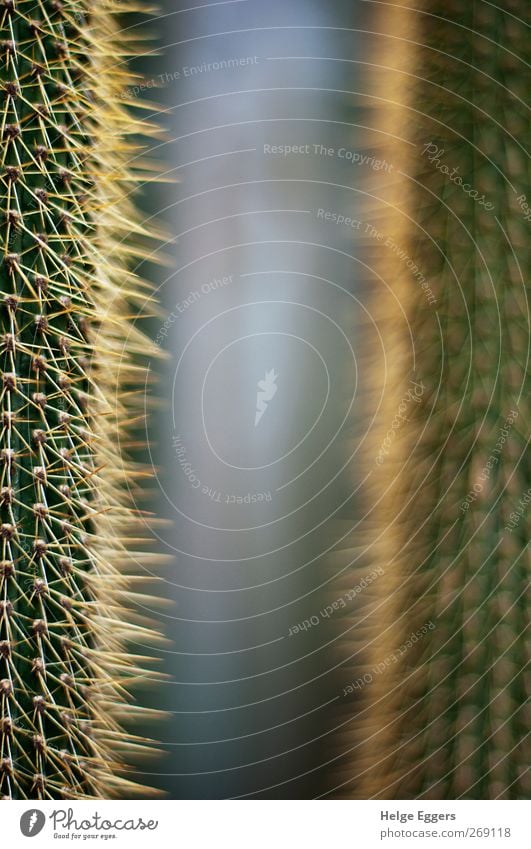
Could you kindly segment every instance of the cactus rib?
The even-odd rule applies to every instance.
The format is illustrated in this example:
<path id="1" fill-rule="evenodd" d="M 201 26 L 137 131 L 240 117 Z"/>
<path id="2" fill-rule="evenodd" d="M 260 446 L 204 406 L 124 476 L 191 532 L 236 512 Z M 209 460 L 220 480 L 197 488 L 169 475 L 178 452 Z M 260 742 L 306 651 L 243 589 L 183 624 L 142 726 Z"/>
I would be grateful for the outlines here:
<path id="1" fill-rule="evenodd" d="M 142 232 L 128 196 L 143 170 L 129 165 L 137 153 L 131 134 L 146 133 L 146 125 L 132 117 L 119 99 L 130 78 L 123 63 L 130 47 L 119 33 L 111 2 L 104 0 L 1 0 L 0 5 L 1 128 L 1 303 L 0 584 L 0 796 L 5 799 L 95 798 L 126 793 L 133 789 L 120 771 L 136 747 L 135 738 L 121 727 L 134 711 L 126 688 L 143 673 L 127 648 L 134 639 L 144 642 L 149 633 L 138 621 L 129 598 L 134 555 L 125 544 L 139 523 L 132 502 L 141 472 L 127 456 L 128 423 L 136 414 L 137 398 L 129 387 L 139 384 L 140 353 L 150 353 L 151 344 L 128 318 L 147 296 L 145 285 L 128 270 L 134 250 L 128 234 Z"/>

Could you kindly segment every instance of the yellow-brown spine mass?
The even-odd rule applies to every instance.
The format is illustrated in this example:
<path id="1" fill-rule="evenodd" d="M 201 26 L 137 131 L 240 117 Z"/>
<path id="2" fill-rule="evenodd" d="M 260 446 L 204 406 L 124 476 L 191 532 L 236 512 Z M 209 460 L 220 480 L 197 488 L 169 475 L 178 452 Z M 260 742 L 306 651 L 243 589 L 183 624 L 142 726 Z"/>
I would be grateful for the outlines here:
<path id="1" fill-rule="evenodd" d="M 380 402 L 376 423 L 369 436 L 370 506 L 364 539 L 371 563 L 382 568 L 385 575 L 374 583 L 370 620 L 355 647 L 368 683 L 358 688 L 350 736 L 341 742 L 353 745 L 348 768 L 343 761 L 340 777 L 343 794 L 366 798 L 526 798 L 529 792 L 525 674 L 528 661 L 526 589 L 528 585 L 530 511 L 517 508 L 530 490 L 529 439 L 529 272 L 531 264 L 529 197 L 529 67 L 531 60 L 527 2 L 501 3 L 426 0 L 421 3 L 381 4 L 379 57 L 375 61 L 374 126 L 393 171 L 375 188 L 367 206 L 375 227 L 384 237 L 368 247 L 377 277 L 370 309 L 381 333 L 385 361 L 375 353 L 367 367 L 366 388 L 372 411 Z M 412 378 L 423 388 L 379 462 L 375 461 Z M 418 268 L 429 286 L 421 286 Z M 427 624 L 421 637 L 411 638 Z"/>

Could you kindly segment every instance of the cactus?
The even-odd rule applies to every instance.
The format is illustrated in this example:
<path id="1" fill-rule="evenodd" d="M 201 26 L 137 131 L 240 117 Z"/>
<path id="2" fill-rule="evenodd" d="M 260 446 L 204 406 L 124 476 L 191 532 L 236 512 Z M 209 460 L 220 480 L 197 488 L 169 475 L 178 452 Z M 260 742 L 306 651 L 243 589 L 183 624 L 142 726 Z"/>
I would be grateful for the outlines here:
<path id="1" fill-rule="evenodd" d="M 149 129 L 130 114 L 120 98 L 131 78 L 123 64 L 130 47 L 118 28 L 112 0 L 1 0 L 0 5 L 0 49 L 2 110 L 0 318 L 1 336 L 0 711 L 0 796 L 4 799 L 96 798 L 133 792 L 122 770 L 140 745 L 128 725 L 136 709 L 129 695 L 129 686 L 144 676 L 141 659 L 131 654 L 131 641 L 145 642 L 150 633 L 135 613 L 133 540 L 139 518 L 133 507 L 143 473 L 126 453 L 138 404 L 135 388 L 144 384 L 142 356 L 153 348 L 130 319 L 147 299 L 145 285 L 129 271 L 131 258 L 141 254 L 142 230 L 129 201 L 132 184 L 142 176 L 132 135 Z"/>
<path id="2" fill-rule="evenodd" d="M 371 306 L 382 335 L 386 354 L 385 375 L 380 358 L 369 371 L 369 397 L 384 397 L 371 438 L 371 506 L 367 542 L 371 559 L 385 570 L 385 577 L 376 582 L 369 632 L 359 653 L 374 679 L 361 689 L 352 756 L 341 776 L 345 792 L 364 798 L 526 798 L 525 774 L 527 768 L 524 670 L 526 615 L 525 600 L 530 513 L 524 509 L 531 481 L 527 459 L 529 420 L 526 386 L 530 331 L 526 284 L 530 266 L 529 213 L 523 196 L 529 183 L 529 111 L 525 102 L 529 87 L 530 39 L 524 18 L 529 8 L 524 0 L 496 3 L 426 0 L 415 10 L 406 3 L 384 4 L 382 49 L 375 111 L 380 140 L 385 131 L 385 158 L 394 164 L 394 174 L 374 191 L 381 198 L 371 213 L 384 241 L 368 240 L 373 266 L 388 286 L 378 285 Z M 380 466 L 373 462 L 412 376 L 424 386 L 421 401 L 408 407 L 407 417 Z M 408 258 L 423 272 L 434 300 L 429 300 Z M 407 640 L 428 623 L 420 638 Z"/>

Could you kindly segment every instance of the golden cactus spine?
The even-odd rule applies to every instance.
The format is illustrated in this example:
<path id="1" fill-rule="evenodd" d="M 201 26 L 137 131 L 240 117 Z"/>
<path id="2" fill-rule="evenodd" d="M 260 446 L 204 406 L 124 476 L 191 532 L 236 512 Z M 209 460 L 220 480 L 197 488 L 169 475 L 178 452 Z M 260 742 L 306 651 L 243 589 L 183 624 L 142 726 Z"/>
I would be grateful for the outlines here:
<path id="1" fill-rule="evenodd" d="M 386 364 L 379 359 L 369 371 L 368 396 L 381 399 L 376 428 L 370 433 L 371 505 L 366 542 L 371 561 L 383 568 L 386 576 L 374 584 L 374 608 L 359 651 L 373 680 L 360 690 L 349 766 L 342 771 L 344 793 L 362 798 L 526 798 L 528 765 L 525 675 L 527 624 L 525 595 L 528 578 L 530 513 L 518 508 L 530 489 L 528 376 L 530 327 L 527 282 L 530 267 L 529 214 L 522 198 L 529 185 L 529 41 L 526 3 L 516 0 L 504 5 L 427 0 L 413 10 L 408 2 L 385 6 L 380 23 L 382 51 L 375 112 L 387 159 L 395 170 L 376 190 L 370 213 L 383 241 L 368 240 L 373 265 L 384 282 L 375 291 L 371 309 L 382 335 Z M 408 405 L 408 422 L 396 430 L 392 444 L 380 465 L 374 462 L 412 377 L 423 384 L 420 402 Z M 421 284 L 410 261 L 425 275 L 432 298 Z M 428 624 L 420 638 L 409 639 Z"/>
<path id="2" fill-rule="evenodd" d="M 129 201 L 132 186 L 141 173 L 131 135 L 147 132 L 142 122 L 133 119 L 120 99 L 131 79 L 123 63 L 131 47 L 118 30 L 110 0 L 2 0 L 0 7 L 1 128 L 0 215 L 1 428 L 0 449 L 0 796 L 5 799 L 95 798 L 132 792 L 120 770 L 137 747 L 135 737 L 121 728 L 135 712 L 126 688 L 143 674 L 139 659 L 127 653 L 134 640 L 144 643 L 148 633 L 136 620 L 130 573 L 135 567 L 135 553 L 129 547 L 139 520 L 133 503 L 143 473 L 126 457 L 130 421 L 137 415 L 135 388 L 143 383 L 141 356 L 153 348 L 131 320 L 147 297 L 144 284 L 127 270 L 143 235 Z"/>

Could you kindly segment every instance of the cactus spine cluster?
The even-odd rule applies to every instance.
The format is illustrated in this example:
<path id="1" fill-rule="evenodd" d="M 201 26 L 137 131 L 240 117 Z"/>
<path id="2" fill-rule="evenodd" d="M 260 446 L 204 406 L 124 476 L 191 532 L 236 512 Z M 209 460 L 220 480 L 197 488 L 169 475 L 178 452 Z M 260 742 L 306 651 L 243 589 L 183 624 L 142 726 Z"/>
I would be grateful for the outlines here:
<path id="1" fill-rule="evenodd" d="M 354 723 L 355 744 L 348 769 L 342 772 L 344 792 L 363 798 L 525 798 L 528 761 L 526 702 L 526 589 L 529 571 L 530 512 L 516 509 L 530 491 L 528 370 L 530 336 L 528 286 L 531 252 L 529 207 L 524 204 L 529 185 L 529 65 L 531 58 L 526 1 L 501 3 L 426 0 L 420 4 L 384 4 L 376 110 L 394 175 L 378 188 L 377 225 L 424 272 L 435 300 L 432 305 L 408 265 L 384 244 L 370 247 L 373 265 L 387 286 L 378 286 L 372 304 L 386 350 L 386 373 L 379 359 L 369 377 L 369 397 L 384 397 L 371 435 L 372 459 L 377 453 L 412 375 L 425 386 L 420 403 L 411 406 L 382 465 L 373 468 L 368 551 L 386 575 L 374 585 L 374 608 L 361 653 L 374 680 L 360 692 L 358 718 Z M 430 621 L 434 626 L 402 652 L 409 636 Z"/>
<path id="2" fill-rule="evenodd" d="M 143 235 L 128 198 L 142 171 L 127 164 L 138 155 L 131 136 L 147 128 L 128 113 L 119 96 L 131 80 L 123 65 L 130 47 L 120 34 L 114 14 L 119 4 L 100 0 L 0 0 L 1 149 L 0 178 L 0 339 L 1 349 L 0 428 L 0 796 L 4 799 L 97 798 L 131 792 L 121 768 L 137 745 L 133 734 L 120 726 L 134 711 L 126 688 L 143 674 L 140 659 L 127 653 L 134 640 L 144 643 L 147 633 L 135 619 L 130 573 L 136 556 L 123 543 L 138 521 L 132 505 L 141 472 L 124 453 L 137 402 L 133 386 L 143 385 L 139 355 L 149 353 L 150 345 L 130 319 L 146 296 L 145 286 L 127 270 Z"/>

